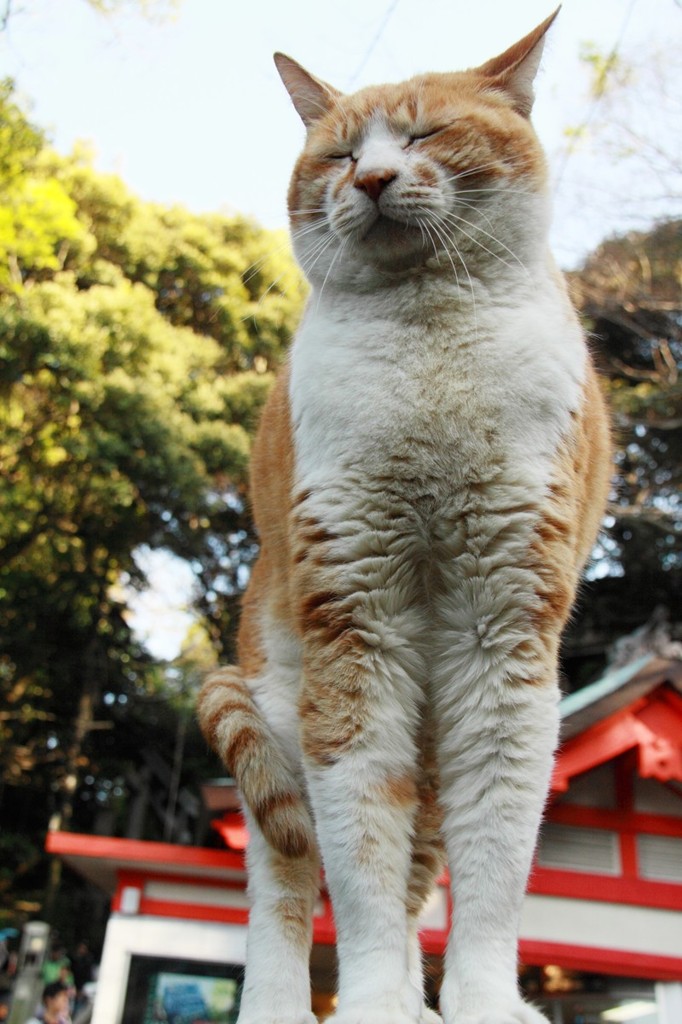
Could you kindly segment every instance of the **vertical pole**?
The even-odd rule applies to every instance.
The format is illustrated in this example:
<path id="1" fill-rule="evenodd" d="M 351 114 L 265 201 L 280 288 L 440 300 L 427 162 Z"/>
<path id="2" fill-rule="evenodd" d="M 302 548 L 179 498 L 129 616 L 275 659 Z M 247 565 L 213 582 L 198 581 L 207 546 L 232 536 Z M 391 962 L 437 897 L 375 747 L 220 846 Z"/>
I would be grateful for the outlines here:
<path id="1" fill-rule="evenodd" d="M 42 985 L 42 966 L 45 958 L 50 931 L 50 926 L 44 921 L 31 921 L 24 926 L 18 959 L 16 979 L 14 985 L 11 1006 L 7 1024 L 24 1024 L 35 1012 L 41 997 Z"/>
<path id="2" fill-rule="evenodd" d="M 682 1019 L 682 982 L 660 982 L 655 984 L 655 990 L 659 1019 L 659 1024 L 678 1024 Z"/>

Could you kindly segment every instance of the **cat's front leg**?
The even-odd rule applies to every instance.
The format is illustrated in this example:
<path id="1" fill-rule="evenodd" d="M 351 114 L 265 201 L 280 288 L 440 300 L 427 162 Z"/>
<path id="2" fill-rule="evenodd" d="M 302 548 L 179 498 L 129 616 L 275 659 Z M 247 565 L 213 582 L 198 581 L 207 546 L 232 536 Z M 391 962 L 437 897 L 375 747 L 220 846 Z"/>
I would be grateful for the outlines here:
<path id="1" fill-rule="evenodd" d="M 260 676 L 248 678 L 236 665 L 217 670 L 205 682 L 199 703 L 199 718 L 206 737 L 238 782 L 250 836 L 247 850 L 249 913 L 246 968 L 238 1024 L 316 1024 L 311 1007 L 309 966 L 314 902 L 318 891 L 320 865 L 312 822 L 301 784 L 295 725 L 289 710 L 300 678 L 300 663 L 284 628 L 272 620 L 268 624 L 270 659 L 265 660 Z M 248 615 L 241 622 L 250 627 Z"/>
<path id="2" fill-rule="evenodd" d="M 423 1006 L 421 984 L 409 970 L 407 898 L 416 797 L 416 733 L 422 689 L 419 677 L 423 666 L 411 634 L 423 630 L 416 612 L 401 606 L 400 593 L 358 592 L 358 587 L 345 586 L 338 571 L 334 580 L 321 581 L 301 598 L 307 629 L 304 647 L 304 686 L 302 698 L 302 731 L 307 781 L 335 917 L 339 963 L 338 1009 L 333 1019 L 336 1024 L 417 1024 Z M 392 569 L 375 558 L 374 571 L 390 582 Z"/>
<path id="3" fill-rule="evenodd" d="M 517 982 L 517 945 L 521 910 L 536 837 L 550 779 L 558 728 L 558 691 L 554 658 L 538 637 L 526 639 L 535 599 L 520 568 L 496 565 L 487 580 L 483 562 L 479 575 L 459 583 L 450 595 L 443 596 L 438 618 L 441 631 L 435 681 L 440 736 L 441 800 L 454 907 L 440 1002 L 445 1024 L 546 1024 L 545 1016 L 522 1000 Z"/>
<path id="4" fill-rule="evenodd" d="M 557 728 L 556 687 L 547 679 L 534 684 L 524 681 L 505 680 L 476 695 L 469 693 L 466 710 L 460 705 L 461 719 L 444 740 L 443 803 L 445 814 L 444 829 L 452 882 L 453 918 L 446 956 L 440 1004 L 445 1024 L 546 1024 L 546 1017 L 520 998 L 517 976 L 517 952 L 521 907 L 549 778 Z"/>
<path id="5" fill-rule="evenodd" d="M 404 779 L 395 783 L 404 793 L 393 806 L 386 799 L 385 782 L 371 781 L 367 766 L 351 759 L 348 766 L 355 777 L 355 783 L 344 787 L 357 801 L 358 815 L 350 814 L 346 804 L 329 797 L 337 786 L 336 773 L 318 773 L 311 786 L 318 809 L 326 802 L 330 815 L 321 814 L 317 823 L 326 864 L 325 876 L 334 908 L 339 966 L 338 1008 L 333 1018 L 334 1024 L 418 1024 L 424 1007 L 420 979 L 411 972 L 408 929 L 404 901 L 409 858 L 410 796 Z"/>
<path id="6" fill-rule="evenodd" d="M 319 885 L 319 861 L 313 853 L 300 857 L 288 857 L 277 851 L 265 840 L 254 817 L 245 809 L 249 828 L 248 865 L 250 908 L 247 941 L 247 961 L 238 1024 L 317 1024 L 311 1009 L 309 960 L 312 937 L 313 904 Z"/>
<path id="7" fill-rule="evenodd" d="M 544 1024 L 545 1018 L 520 998 L 517 977 L 517 950 L 520 912 L 549 776 L 556 725 L 554 688 L 545 682 L 539 690 L 526 683 L 511 683 L 507 699 L 483 693 L 464 714 L 465 719 L 451 735 L 443 786 L 446 843 L 451 873 L 454 911 L 441 996 L 441 1008 L 446 1024 Z"/>

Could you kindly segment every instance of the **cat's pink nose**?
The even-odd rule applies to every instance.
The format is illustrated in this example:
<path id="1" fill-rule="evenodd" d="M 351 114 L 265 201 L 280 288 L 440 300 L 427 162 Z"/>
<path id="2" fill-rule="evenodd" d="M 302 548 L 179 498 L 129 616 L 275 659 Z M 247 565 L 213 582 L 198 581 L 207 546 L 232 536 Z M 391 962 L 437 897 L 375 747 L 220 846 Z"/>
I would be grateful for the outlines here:
<path id="1" fill-rule="evenodd" d="M 396 172 L 389 170 L 372 170 L 356 175 L 354 182 L 354 187 L 366 193 L 370 198 L 376 202 L 387 185 L 394 180 L 397 176 Z"/>

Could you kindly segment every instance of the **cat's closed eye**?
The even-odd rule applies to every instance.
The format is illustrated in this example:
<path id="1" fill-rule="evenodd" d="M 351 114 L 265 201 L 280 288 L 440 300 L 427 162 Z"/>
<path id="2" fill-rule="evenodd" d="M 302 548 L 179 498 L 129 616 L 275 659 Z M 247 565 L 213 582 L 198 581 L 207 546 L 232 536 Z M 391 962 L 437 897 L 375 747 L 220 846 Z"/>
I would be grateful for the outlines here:
<path id="1" fill-rule="evenodd" d="M 450 126 L 446 125 L 442 125 L 431 129 L 415 132 L 409 136 L 408 145 L 431 138 L 446 130 Z"/>

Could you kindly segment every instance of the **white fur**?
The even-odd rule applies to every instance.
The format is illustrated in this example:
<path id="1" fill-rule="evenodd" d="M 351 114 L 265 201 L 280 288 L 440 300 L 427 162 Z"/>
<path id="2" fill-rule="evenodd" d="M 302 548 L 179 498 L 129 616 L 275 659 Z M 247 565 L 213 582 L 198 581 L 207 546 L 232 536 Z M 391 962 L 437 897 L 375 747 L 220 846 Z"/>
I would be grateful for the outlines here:
<path id="1" fill-rule="evenodd" d="M 536 518 L 526 510 L 542 500 L 558 444 L 579 401 L 584 359 L 582 341 L 550 279 L 533 297 L 519 272 L 507 291 L 520 299 L 495 308 L 478 304 L 476 320 L 457 320 L 457 333 L 407 323 L 409 307 L 363 297 L 361 310 L 331 290 L 311 307 L 292 354 L 291 400 L 295 427 L 297 488 L 314 492 L 304 509 L 341 537 L 332 548 L 348 559 L 349 584 L 356 597 L 355 625 L 374 646 L 373 678 L 391 680 L 378 690 L 368 755 L 345 759 L 337 768 L 309 770 L 309 785 L 328 879 L 335 900 L 341 964 L 339 1024 L 415 1018 L 421 994 L 405 971 L 408 943 L 403 905 L 409 858 L 410 822 L 389 808 L 373 807 L 371 827 L 386 837 L 380 864 L 361 867 L 352 860 L 356 833 L 369 827 L 356 808 L 367 804 L 372 773 L 399 774 L 413 759 L 411 715 L 429 685 L 441 724 L 445 831 L 457 910 L 441 998 L 447 1024 L 478 1022 L 481 1006 L 510 1022 L 530 1020 L 516 993 L 516 946 L 519 911 L 550 771 L 557 727 L 555 679 L 507 693 L 506 678 L 528 676 L 528 664 L 515 664 L 515 648 L 527 633 L 534 582 L 514 561 L 527 547 Z M 429 441 L 425 506 L 432 536 L 441 538 L 441 569 L 448 553 L 452 559 L 444 592 L 428 606 L 412 570 L 426 547 L 409 493 L 389 495 L 373 481 L 391 471 L 387 457 L 415 436 Z M 489 483 L 486 507 L 467 551 L 459 551 L 458 531 L 467 479 Z M 391 501 L 413 527 L 409 540 L 391 532 L 383 516 Z M 497 432 L 493 449 L 483 441 L 481 430 L 494 424 Z M 505 542 L 498 551 L 493 539 L 504 526 Z M 438 298 L 452 283 L 440 277 Z"/>
<path id="2" fill-rule="evenodd" d="M 291 940 L 282 926 L 280 908 L 283 900 L 299 900 L 307 909 L 311 922 L 319 868 L 316 862 L 310 863 L 296 885 L 286 885 L 272 868 L 273 853 L 260 833 L 256 822 L 245 807 L 250 836 L 248 860 L 250 908 L 247 944 L 247 962 L 239 1016 L 240 1024 L 309 1024 L 317 1024 L 311 1009 L 310 982 L 308 962 L 310 945 L 306 948 Z"/>
<path id="3" fill-rule="evenodd" d="M 267 608 L 263 608 L 260 615 L 260 633 L 263 639 L 263 653 L 265 657 L 265 669 L 248 684 L 251 694 L 260 712 L 268 723 L 288 762 L 296 771 L 296 775 L 302 780 L 303 768 L 301 758 L 299 736 L 299 712 L 296 696 L 299 692 L 302 669 L 300 644 L 297 637 L 280 623 Z"/>

